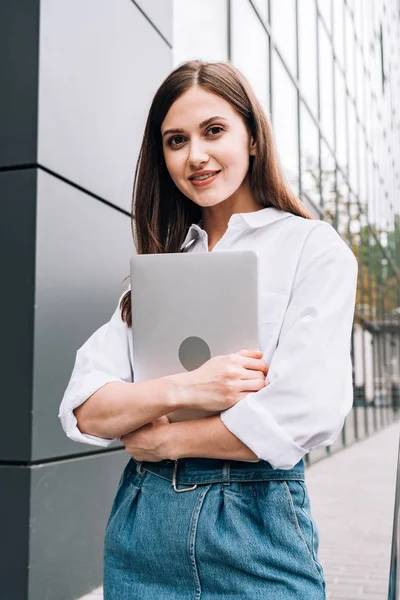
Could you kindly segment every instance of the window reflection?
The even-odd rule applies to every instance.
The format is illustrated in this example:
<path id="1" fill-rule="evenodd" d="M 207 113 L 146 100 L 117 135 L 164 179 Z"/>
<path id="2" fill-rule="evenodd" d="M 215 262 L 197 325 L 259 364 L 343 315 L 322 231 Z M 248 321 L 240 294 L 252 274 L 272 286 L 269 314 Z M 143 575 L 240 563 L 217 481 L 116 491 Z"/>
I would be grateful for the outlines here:
<path id="1" fill-rule="evenodd" d="M 283 9 L 282 0 L 271 0 L 271 27 L 273 36 L 280 53 L 286 62 L 293 75 L 296 75 L 296 28 L 295 5 L 295 0 L 285 0 Z"/>
<path id="2" fill-rule="evenodd" d="M 268 0 L 252 0 L 253 3 L 257 11 L 261 18 L 264 22 L 268 22 Z"/>
<path id="3" fill-rule="evenodd" d="M 397 276 L 389 260 L 400 262 L 400 186 L 397 97 L 399 86 L 400 65 L 396 51 L 397 15 L 391 5 L 367 0 L 241 0 L 231 0 L 231 60 L 247 77 L 267 114 L 271 111 L 273 127 L 280 159 L 292 188 L 299 193 L 299 168 L 303 203 L 334 226 L 345 241 L 349 243 L 361 264 L 356 301 L 358 313 L 373 321 L 394 309 L 400 302 Z M 174 62 L 178 63 L 189 58 L 202 58 L 208 60 L 227 60 L 228 0 L 205 0 L 201 3 L 174 0 Z M 365 321 L 355 320 L 354 351 L 356 366 L 356 394 L 370 402 L 376 397 L 373 385 L 383 388 L 391 361 L 385 355 L 385 336 L 365 331 Z M 384 49 L 385 90 L 382 90 L 381 47 L 379 37 L 381 26 Z M 269 38 L 264 25 L 269 23 L 277 50 L 269 57 Z M 301 107 L 297 111 L 298 93 L 294 81 L 298 74 Z M 296 58 L 296 4 L 298 24 L 298 66 Z M 400 365 L 400 341 L 392 358 Z M 346 419 L 346 434 L 348 441 L 354 432 Z M 358 435 L 362 435 L 363 419 L 359 411 Z M 320 119 L 318 123 L 318 85 L 320 92 Z M 400 367 L 396 368 L 400 384 Z M 272 79 L 269 81 L 270 58 Z"/>
<path id="4" fill-rule="evenodd" d="M 353 9 L 354 13 L 354 17 L 355 25 L 356 35 L 359 41 L 361 41 L 363 34 L 363 22 L 365 18 L 364 11 L 365 10 L 364 5 L 365 4 L 364 0 L 355 0 Z"/>
<path id="5" fill-rule="evenodd" d="M 360 120 L 364 123 L 365 115 L 364 89 L 364 84 L 365 80 L 363 68 L 363 61 L 361 51 L 357 45 L 356 50 L 356 69 L 357 91 L 357 108 Z"/>
<path id="6" fill-rule="evenodd" d="M 366 168 L 367 172 L 368 197 L 368 208 L 369 222 L 373 223 L 375 218 L 374 211 L 374 174 L 373 161 L 372 154 L 370 149 L 368 149 L 367 152 Z"/>
<path id="7" fill-rule="evenodd" d="M 317 100 L 317 51 L 316 28 L 316 8 L 314 0 L 302 0 L 298 15 L 299 31 L 299 76 L 301 91 L 314 114 L 318 115 Z"/>
<path id="8" fill-rule="evenodd" d="M 192 2 L 189 11 L 187 0 L 174 0 L 173 21 L 173 64 L 177 65 L 186 60 L 200 58 L 204 60 L 227 60 L 227 0 L 204 0 L 200 3 Z"/>
<path id="9" fill-rule="evenodd" d="M 371 124 L 372 102 L 371 89 L 369 84 L 369 80 L 367 78 L 366 83 L 365 106 L 365 118 L 364 122 L 366 130 L 367 139 L 368 143 L 371 143 Z"/>
<path id="10" fill-rule="evenodd" d="M 324 217 L 331 225 L 336 226 L 336 219 L 337 215 L 336 204 L 336 168 L 335 159 L 325 143 L 321 140 L 321 182 Z"/>
<path id="11" fill-rule="evenodd" d="M 332 16 L 331 14 L 332 4 L 331 0 L 318 0 L 318 5 L 319 11 L 329 31 L 331 31 L 332 27 Z"/>
<path id="12" fill-rule="evenodd" d="M 337 217 L 338 231 L 344 240 L 350 243 L 349 226 L 349 189 L 340 171 L 337 171 Z"/>
<path id="13" fill-rule="evenodd" d="M 354 98 L 355 95 L 355 77 L 354 54 L 354 33 L 350 14 L 349 10 L 345 7 L 345 37 L 346 59 L 346 79 L 349 92 Z"/>
<path id="14" fill-rule="evenodd" d="M 272 78 L 273 100 L 272 112 L 273 128 L 275 133 L 277 144 L 279 154 L 288 179 L 295 192 L 298 193 L 298 134 L 297 111 L 297 92 L 276 53 L 274 51 L 272 66 Z"/>
<path id="15" fill-rule="evenodd" d="M 352 102 L 349 98 L 348 103 L 348 131 L 349 153 L 348 171 L 349 173 L 349 182 L 352 188 L 356 192 L 358 192 L 358 176 L 357 153 L 357 124 L 355 110 Z"/>
<path id="16" fill-rule="evenodd" d="M 309 197 L 317 206 L 320 205 L 319 160 L 319 136 L 318 129 L 304 105 L 301 103 L 300 112 L 301 166 L 301 184 L 302 192 L 307 194 Z"/>
<path id="17" fill-rule="evenodd" d="M 249 2 L 240 0 L 232 0 L 231 5 L 231 29 L 232 51 L 232 61 L 244 74 L 247 77 L 266 113 L 269 114 L 270 110 L 269 103 L 269 77 L 268 60 L 269 56 L 268 47 L 268 36 Z"/>
<path id="18" fill-rule="evenodd" d="M 321 23 L 319 23 L 319 54 L 320 58 L 319 62 L 320 84 L 320 105 L 321 125 L 330 145 L 333 147 L 334 143 L 333 102 L 333 55 L 330 41 Z"/>
<path id="19" fill-rule="evenodd" d="M 337 161 L 341 167 L 347 169 L 347 162 L 346 121 L 346 115 L 345 111 L 346 105 L 346 95 L 344 79 L 342 74 L 337 65 L 335 65 L 335 80 L 336 96 L 335 100 L 336 120 L 336 147 Z"/>
<path id="20" fill-rule="evenodd" d="M 363 130 L 359 127 L 359 141 L 358 145 L 359 157 L 359 199 L 361 204 L 365 205 L 367 202 L 367 175 L 365 166 L 366 164 L 366 151 L 367 149 L 365 136 Z"/>
<path id="21" fill-rule="evenodd" d="M 334 0 L 333 5 L 333 34 L 335 54 L 338 61 L 343 68 L 344 66 L 344 27 L 343 23 L 344 19 L 344 7 L 343 0 Z"/>

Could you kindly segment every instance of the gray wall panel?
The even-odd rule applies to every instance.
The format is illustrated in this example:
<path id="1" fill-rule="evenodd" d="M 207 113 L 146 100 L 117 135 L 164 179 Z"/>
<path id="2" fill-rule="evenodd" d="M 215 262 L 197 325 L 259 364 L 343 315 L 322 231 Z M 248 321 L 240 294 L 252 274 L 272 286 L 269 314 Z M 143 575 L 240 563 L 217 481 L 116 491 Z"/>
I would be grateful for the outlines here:
<path id="1" fill-rule="evenodd" d="M 98 447 L 70 441 L 63 432 L 57 415 L 60 402 L 72 371 L 77 350 L 95 330 L 109 320 L 116 307 L 118 299 L 130 281 L 120 284 L 130 271 L 129 260 L 134 251 L 129 217 L 47 174 L 40 171 L 38 179 L 38 203 L 37 226 L 35 326 L 34 350 L 35 362 L 34 372 L 33 403 L 32 460 L 102 449 Z"/>
<path id="2" fill-rule="evenodd" d="M 0 466 L 0 554 L 0 597 L 4 600 L 23 600 L 27 598 L 28 578 L 28 545 L 30 532 L 29 527 L 30 481 L 30 468 L 13 466 Z"/>
<path id="3" fill-rule="evenodd" d="M 171 50 L 133 2 L 122 0 L 103 2 L 96 0 L 57 2 L 53 0 L 41 0 L 39 122 L 38 154 L 40 163 L 103 198 L 130 211 L 134 168 L 148 110 L 153 94 L 172 66 Z"/>
<path id="4" fill-rule="evenodd" d="M 66 437 L 58 418 L 59 406 L 73 368 L 77 350 L 94 331 L 110 319 L 118 299 L 128 284 L 129 260 L 134 251 L 129 216 L 135 164 L 148 109 L 156 89 L 172 68 L 172 51 L 166 39 L 172 30 L 172 0 L 136 4 L 130 0 L 23 0 L 18 3 L 0 3 L 0 48 L 3 59 L 0 65 L 0 169 L 0 211 L 0 245 L 3 291 L 0 297 L 4 339 L 2 358 L 3 389 L 2 400 L 4 428 L 0 440 L 0 598 L 8 600 L 75 600 L 101 583 L 105 526 L 123 469 L 130 457 L 119 443 L 107 450 L 88 444 L 74 443 Z"/>
<path id="5" fill-rule="evenodd" d="M 0 82 L 0 166 L 12 166 L 18 164 L 31 164 L 36 162 L 37 154 L 37 121 L 38 99 L 38 56 L 39 34 L 39 0 L 21 0 L 17 2 L 0 2 Z"/>
<path id="6" fill-rule="evenodd" d="M 31 481 L 31 526 L 29 552 L 30 558 L 29 581 L 29 600 L 74 600 L 102 583 L 103 549 L 105 528 L 121 474 L 130 457 L 124 450 L 94 455 L 88 458 L 58 462 L 32 468 Z"/>
<path id="7" fill-rule="evenodd" d="M 133 0 L 139 6 L 170 44 L 172 47 L 173 25 L 173 4 L 172 0 Z"/>
<path id="8" fill-rule="evenodd" d="M 1 395 L 2 421 L 8 425 L 3 428 L 0 438 L 0 460 L 29 461 L 31 451 L 31 398 L 33 359 L 32 351 L 35 275 L 36 169 L 0 172 L 0 197 L 1 201 L 0 238 L 1 276 L 0 313 L 2 317 L 2 336 L 3 342 L 1 356 L 2 390 Z"/>

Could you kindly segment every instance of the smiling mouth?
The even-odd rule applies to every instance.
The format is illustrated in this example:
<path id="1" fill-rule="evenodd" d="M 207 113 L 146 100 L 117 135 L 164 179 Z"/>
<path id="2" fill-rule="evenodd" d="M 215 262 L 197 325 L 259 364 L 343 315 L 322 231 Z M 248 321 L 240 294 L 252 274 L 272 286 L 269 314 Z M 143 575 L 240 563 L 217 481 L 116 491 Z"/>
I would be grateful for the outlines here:
<path id="1" fill-rule="evenodd" d="M 200 181 L 208 179 L 214 176 L 221 171 L 215 171 L 207 174 L 188 178 L 192 181 Z"/>

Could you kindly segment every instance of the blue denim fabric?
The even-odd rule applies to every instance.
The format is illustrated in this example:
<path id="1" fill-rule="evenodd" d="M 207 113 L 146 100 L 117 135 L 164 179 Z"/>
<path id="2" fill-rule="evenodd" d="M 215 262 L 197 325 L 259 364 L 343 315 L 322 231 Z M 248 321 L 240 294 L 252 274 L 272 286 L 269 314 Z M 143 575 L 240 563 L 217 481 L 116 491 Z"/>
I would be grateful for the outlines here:
<path id="1" fill-rule="evenodd" d="M 289 470 L 275 470 L 264 460 L 255 463 L 201 458 L 184 458 L 177 461 L 177 489 L 196 486 L 191 491 L 175 492 L 172 483 L 174 460 L 139 463 L 131 458 L 122 474 L 105 531 L 104 550 L 104 600 L 326 600 L 323 568 L 318 561 L 318 531 L 310 513 L 310 503 L 304 479 L 304 461 Z"/>

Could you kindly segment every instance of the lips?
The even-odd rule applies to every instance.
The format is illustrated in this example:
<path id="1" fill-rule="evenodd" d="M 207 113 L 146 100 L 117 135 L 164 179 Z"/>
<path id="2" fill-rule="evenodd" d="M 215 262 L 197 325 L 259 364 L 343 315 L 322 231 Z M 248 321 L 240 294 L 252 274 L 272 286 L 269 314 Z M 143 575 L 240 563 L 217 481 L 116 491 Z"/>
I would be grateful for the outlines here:
<path id="1" fill-rule="evenodd" d="M 207 174 L 208 176 L 203 179 L 194 179 L 188 178 L 191 183 L 193 187 L 200 189 L 204 187 L 205 188 L 211 186 L 216 179 L 220 171 L 217 171 Z M 215 174 L 210 174 L 213 173 Z"/>
<path id="2" fill-rule="evenodd" d="M 214 175 L 220 172 L 220 170 L 215 170 L 213 171 L 205 171 L 196 173 L 189 177 L 189 180 L 193 181 L 193 178 L 202 176 L 209 175 L 213 174 Z"/>

